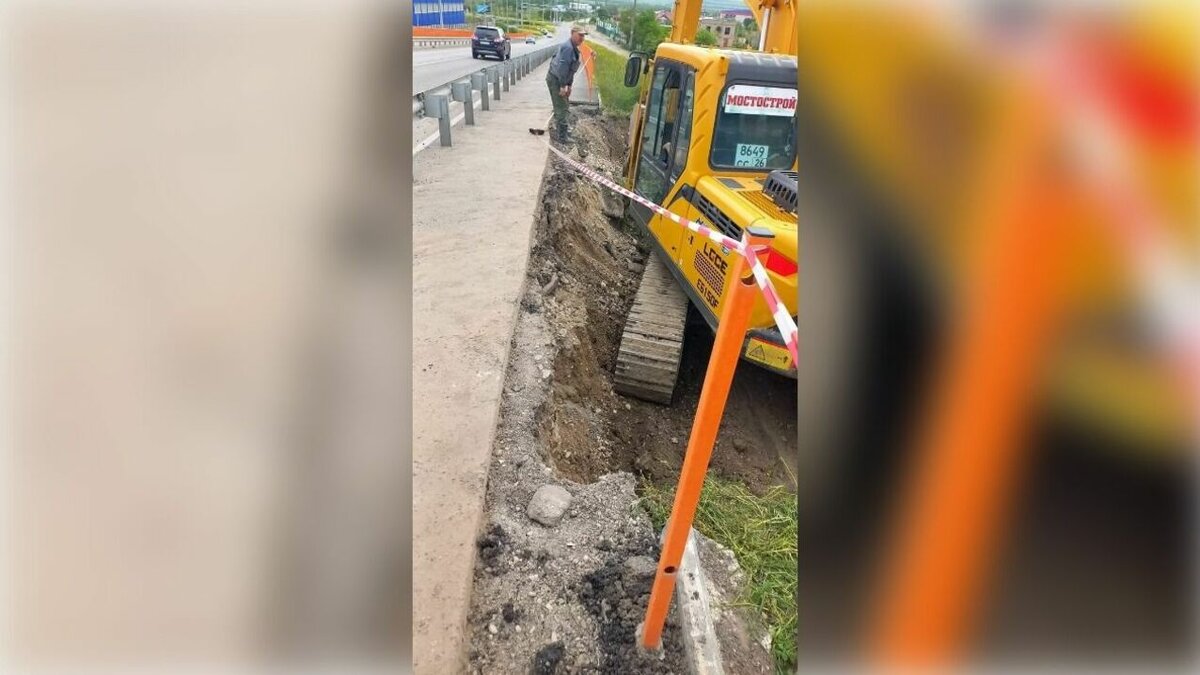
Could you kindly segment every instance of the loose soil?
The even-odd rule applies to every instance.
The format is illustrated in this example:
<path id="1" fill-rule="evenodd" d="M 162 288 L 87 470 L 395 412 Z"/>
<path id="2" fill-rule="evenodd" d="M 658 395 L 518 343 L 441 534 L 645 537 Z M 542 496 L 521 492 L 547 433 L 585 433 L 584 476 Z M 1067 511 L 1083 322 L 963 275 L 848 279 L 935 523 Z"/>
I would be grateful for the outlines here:
<path id="1" fill-rule="evenodd" d="M 637 502 L 635 474 L 660 482 L 676 481 L 713 336 L 701 322 L 689 328 L 675 405 L 668 408 L 619 396 L 612 391 L 611 378 L 622 326 L 650 248 L 620 216 L 620 203 L 552 155 L 544 177 L 525 294 L 511 352 L 486 499 L 488 527 L 479 542 L 470 626 L 470 670 L 481 673 L 686 673 L 674 610 L 669 618 L 661 652 L 645 654 L 636 648 L 635 631 L 644 611 L 652 578 L 636 571 L 630 559 L 658 559 L 657 533 Z M 740 480 L 758 491 L 777 484 L 793 485 L 795 444 L 796 384 L 743 364 L 737 376 L 710 471 Z M 573 156 L 618 179 L 625 154 L 625 123 L 577 107 Z M 559 525 L 546 528 L 525 516 L 533 492 L 545 484 L 560 484 L 572 494 L 572 502 Z M 754 637 L 745 640 L 747 654 L 726 655 L 727 672 L 757 672 L 764 653 Z M 755 667 L 738 669 L 739 658 Z"/>

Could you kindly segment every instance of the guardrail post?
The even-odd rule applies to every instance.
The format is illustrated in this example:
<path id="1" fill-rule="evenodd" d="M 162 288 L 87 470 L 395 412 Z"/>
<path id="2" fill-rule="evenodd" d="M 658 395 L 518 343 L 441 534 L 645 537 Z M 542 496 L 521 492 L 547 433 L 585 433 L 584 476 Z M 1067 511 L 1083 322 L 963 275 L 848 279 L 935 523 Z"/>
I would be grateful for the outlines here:
<path id="1" fill-rule="evenodd" d="M 443 93 L 435 94 L 426 94 L 425 101 L 425 105 L 426 115 L 435 116 L 439 119 L 439 129 L 440 145 L 444 147 L 451 147 L 451 129 L 449 109 L 449 96 Z"/>
<path id="2" fill-rule="evenodd" d="M 451 87 L 454 100 L 463 102 L 464 108 L 465 125 L 471 126 L 475 124 L 474 117 L 474 100 L 470 81 L 465 80 L 452 83 Z"/>
<path id="3" fill-rule="evenodd" d="M 482 110 L 486 111 L 490 111 L 490 102 L 488 90 L 488 80 L 485 72 L 477 72 L 472 74 L 470 78 L 472 89 L 480 91 Z"/>
<path id="4" fill-rule="evenodd" d="M 509 64 L 506 62 L 500 66 L 500 74 L 502 82 L 502 89 L 506 92 L 510 90 L 511 68 Z"/>
<path id="5" fill-rule="evenodd" d="M 516 82 L 523 78 L 523 61 L 524 57 L 519 57 L 514 60 L 514 75 Z"/>
<path id="6" fill-rule="evenodd" d="M 501 75 L 499 67 L 493 67 L 487 71 L 489 80 L 492 82 L 494 99 L 498 101 L 501 100 L 501 82 L 500 84 Z"/>

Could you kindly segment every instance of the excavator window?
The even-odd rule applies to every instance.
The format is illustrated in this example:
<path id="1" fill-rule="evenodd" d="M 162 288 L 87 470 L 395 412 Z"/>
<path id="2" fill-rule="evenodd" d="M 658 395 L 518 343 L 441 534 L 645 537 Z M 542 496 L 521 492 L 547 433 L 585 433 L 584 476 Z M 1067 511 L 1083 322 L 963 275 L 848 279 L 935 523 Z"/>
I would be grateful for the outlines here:
<path id="1" fill-rule="evenodd" d="M 644 152 L 649 150 L 652 157 L 654 153 L 653 149 L 658 148 L 656 144 L 660 128 L 660 122 L 662 115 L 662 101 L 663 85 L 667 79 L 668 70 L 661 65 L 655 71 L 646 110 L 646 120 L 643 131 L 642 148 Z"/>
<path id="2" fill-rule="evenodd" d="M 671 165 L 671 172 L 672 182 L 678 178 L 686 164 L 691 133 L 694 91 L 694 74 L 689 73 L 686 85 L 683 90 L 682 101 L 673 152 L 674 156 Z"/>
<path id="3" fill-rule="evenodd" d="M 677 117 L 682 75 L 681 67 L 671 63 L 660 63 L 656 70 L 647 111 L 647 123 L 645 129 L 642 148 L 647 157 L 656 162 L 665 169 L 670 159 L 670 144 L 673 139 Z"/>
<path id="4" fill-rule="evenodd" d="M 639 193 L 651 200 L 660 203 L 670 189 L 668 174 L 674 154 L 674 139 L 680 112 L 681 91 L 685 68 L 682 64 L 660 61 L 656 68 L 648 99 L 642 145 L 642 160 L 639 165 L 635 188 Z M 690 123 L 690 100 L 686 104 Z"/>
<path id="5" fill-rule="evenodd" d="M 710 163 L 715 168 L 765 171 L 790 168 L 795 162 L 795 113 L 798 91 L 793 87 L 766 86 L 755 84 L 734 83 L 721 96 L 721 105 L 716 122 Z"/>

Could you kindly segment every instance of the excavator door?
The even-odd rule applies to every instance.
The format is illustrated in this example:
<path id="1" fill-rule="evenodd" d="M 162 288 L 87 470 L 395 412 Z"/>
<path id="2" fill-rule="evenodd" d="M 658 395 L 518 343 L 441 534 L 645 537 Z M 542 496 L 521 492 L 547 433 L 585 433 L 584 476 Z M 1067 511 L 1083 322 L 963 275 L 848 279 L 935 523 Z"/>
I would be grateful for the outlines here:
<path id="1" fill-rule="evenodd" d="M 647 101 L 637 157 L 634 191 L 651 201 L 683 215 L 687 213 L 687 203 L 679 197 L 680 177 L 686 165 L 692 125 L 694 90 L 694 73 L 690 67 L 660 58 L 656 64 Z M 647 207 L 634 203 L 631 208 L 638 221 L 646 224 L 664 251 L 677 263 L 680 259 L 679 247 L 684 230 L 674 223 L 658 217 Z"/>

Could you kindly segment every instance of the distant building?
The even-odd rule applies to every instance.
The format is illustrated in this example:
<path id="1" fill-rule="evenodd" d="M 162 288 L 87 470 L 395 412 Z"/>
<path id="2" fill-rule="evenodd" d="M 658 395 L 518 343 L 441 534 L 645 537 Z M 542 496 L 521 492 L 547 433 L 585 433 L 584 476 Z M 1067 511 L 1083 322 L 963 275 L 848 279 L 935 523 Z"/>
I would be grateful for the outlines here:
<path id="1" fill-rule="evenodd" d="M 715 34 L 716 40 L 716 46 L 723 48 L 729 48 L 733 46 L 736 35 L 736 28 L 740 21 L 732 18 L 702 18 L 700 21 L 701 30 L 709 31 Z"/>
<path id="2" fill-rule="evenodd" d="M 413 0 L 413 27 L 443 27 L 450 28 L 465 27 L 467 23 L 465 9 L 464 0 Z"/>
<path id="3" fill-rule="evenodd" d="M 571 2 L 567 6 L 572 10 L 591 12 L 593 9 L 593 5 L 587 3 Z"/>
<path id="4" fill-rule="evenodd" d="M 730 10 L 724 10 L 719 13 L 718 18 L 737 19 L 739 22 L 747 18 L 753 18 L 753 13 L 748 9 L 734 9 Z"/>
<path id="5" fill-rule="evenodd" d="M 667 10 L 660 10 L 655 12 L 655 20 L 661 25 L 670 26 L 672 23 L 672 12 Z"/>

